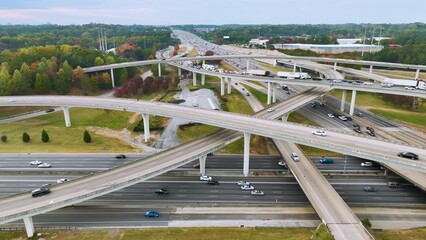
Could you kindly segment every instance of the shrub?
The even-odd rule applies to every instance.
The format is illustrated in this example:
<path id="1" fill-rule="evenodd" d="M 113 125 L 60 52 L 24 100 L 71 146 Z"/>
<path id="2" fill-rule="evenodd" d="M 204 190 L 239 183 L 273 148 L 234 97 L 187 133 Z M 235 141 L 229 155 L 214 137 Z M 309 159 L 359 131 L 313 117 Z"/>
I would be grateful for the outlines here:
<path id="1" fill-rule="evenodd" d="M 2 143 L 3 142 L 7 142 L 7 136 L 6 135 L 2 135 L 1 138 Z"/>
<path id="2" fill-rule="evenodd" d="M 24 132 L 22 136 L 22 138 L 23 142 L 28 143 L 30 141 L 30 137 L 28 133 Z"/>
<path id="3" fill-rule="evenodd" d="M 90 134 L 86 129 L 84 132 L 83 141 L 86 143 L 90 143 L 91 142 L 91 138 Z"/>
<path id="4" fill-rule="evenodd" d="M 369 228 L 373 227 L 372 226 L 372 225 L 368 218 L 365 218 L 361 220 L 362 223 L 364 227 Z"/>
<path id="5" fill-rule="evenodd" d="M 42 142 L 46 143 L 49 142 L 49 136 L 47 132 L 43 129 L 42 131 L 42 135 L 41 136 Z"/>

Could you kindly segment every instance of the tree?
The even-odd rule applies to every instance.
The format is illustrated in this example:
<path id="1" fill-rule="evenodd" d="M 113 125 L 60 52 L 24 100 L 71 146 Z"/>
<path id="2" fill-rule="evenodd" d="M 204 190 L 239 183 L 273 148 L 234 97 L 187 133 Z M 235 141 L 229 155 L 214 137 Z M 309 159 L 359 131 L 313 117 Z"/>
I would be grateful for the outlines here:
<path id="1" fill-rule="evenodd" d="M 37 93 L 49 93 L 51 90 L 51 82 L 47 74 L 45 73 L 39 74 L 41 73 L 37 73 L 36 75 L 36 79 L 34 89 Z"/>
<path id="2" fill-rule="evenodd" d="M 49 136 L 47 132 L 43 129 L 42 131 L 42 135 L 41 136 L 42 142 L 46 143 L 49 142 Z"/>
<path id="3" fill-rule="evenodd" d="M 28 93 L 34 84 L 34 76 L 31 71 L 28 65 L 24 62 L 21 66 L 20 72 L 22 77 L 24 94 L 25 93 Z"/>
<path id="4" fill-rule="evenodd" d="M 22 136 L 22 138 L 23 142 L 28 143 L 30 141 L 30 137 L 28 133 L 24 132 Z"/>
<path id="5" fill-rule="evenodd" d="M 69 93 L 71 89 L 70 81 L 67 78 L 66 80 L 66 75 L 63 69 L 60 69 L 58 73 L 57 78 L 55 84 L 55 88 L 58 94 L 60 94 L 64 95 Z"/>
<path id="6" fill-rule="evenodd" d="M 9 88 L 11 79 L 7 66 L 2 64 L 2 67 L 0 71 L 0 96 L 4 96 L 11 95 L 10 86 Z"/>
<path id="7" fill-rule="evenodd" d="M 91 142 L 91 138 L 90 134 L 86 129 L 84 132 L 83 141 L 86 143 L 90 143 Z"/>
<path id="8" fill-rule="evenodd" d="M 100 57 L 96 57 L 94 64 L 96 66 L 100 66 L 105 64 L 104 60 Z"/>
<path id="9" fill-rule="evenodd" d="M 6 135 L 2 135 L 1 138 L 2 143 L 3 142 L 7 142 L 7 136 Z"/>

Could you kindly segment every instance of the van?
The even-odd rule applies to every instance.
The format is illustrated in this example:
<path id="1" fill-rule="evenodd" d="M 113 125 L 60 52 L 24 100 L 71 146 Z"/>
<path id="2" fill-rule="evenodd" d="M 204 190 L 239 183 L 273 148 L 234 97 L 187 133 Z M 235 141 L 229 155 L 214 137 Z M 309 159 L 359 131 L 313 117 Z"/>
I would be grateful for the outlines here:
<path id="1" fill-rule="evenodd" d="M 396 188 L 400 187 L 400 184 L 397 182 L 388 182 L 387 185 L 389 188 Z"/>
<path id="2" fill-rule="evenodd" d="M 291 158 L 296 162 L 298 162 L 300 160 L 298 155 L 296 155 L 298 154 L 294 152 L 291 154 Z"/>

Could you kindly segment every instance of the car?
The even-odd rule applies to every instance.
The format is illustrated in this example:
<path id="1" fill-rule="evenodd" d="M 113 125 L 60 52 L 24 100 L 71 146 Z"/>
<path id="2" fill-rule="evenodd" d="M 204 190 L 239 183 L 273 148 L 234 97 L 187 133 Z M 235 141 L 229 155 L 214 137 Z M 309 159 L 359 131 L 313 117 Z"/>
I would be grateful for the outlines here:
<path id="1" fill-rule="evenodd" d="M 250 96 L 250 93 L 246 93 L 246 96 Z"/>
<path id="2" fill-rule="evenodd" d="M 373 85 L 373 82 L 365 82 L 362 84 L 367 85 Z"/>
<path id="3" fill-rule="evenodd" d="M 374 187 L 370 186 L 366 186 L 365 188 L 364 186 L 364 191 L 367 192 L 377 192 L 377 189 Z"/>
<path id="4" fill-rule="evenodd" d="M 145 214 L 146 219 L 147 218 L 154 217 L 156 217 L 154 218 L 159 217 L 159 213 L 155 211 L 147 211 Z"/>
<path id="5" fill-rule="evenodd" d="M 32 161 L 31 160 L 30 165 L 38 165 L 42 164 L 42 162 L 38 160 L 34 160 L 36 161 Z"/>
<path id="6" fill-rule="evenodd" d="M 243 185 L 242 187 L 241 185 L 241 190 L 254 190 L 254 187 L 250 185 Z"/>
<path id="7" fill-rule="evenodd" d="M 358 133 L 362 133 L 361 129 L 359 128 L 354 127 L 353 130 Z"/>
<path id="8" fill-rule="evenodd" d="M 372 127 L 368 126 L 367 125 L 366 129 L 371 132 L 374 132 L 374 129 Z"/>
<path id="9" fill-rule="evenodd" d="M 364 167 L 372 167 L 373 165 L 373 163 L 368 161 L 366 162 L 361 163 L 361 166 Z"/>
<path id="10" fill-rule="evenodd" d="M 11 99 L 7 99 L 6 102 L 15 102 L 17 101 L 13 98 L 9 98 Z"/>
<path id="11" fill-rule="evenodd" d="M 341 83 L 343 81 L 339 79 L 335 79 L 331 82 L 336 83 Z"/>
<path id="12" fill-rule="evenodd" d="M 397 182 L 388 182 L 387 185 L 389 188 L 396 188 L 400 187 L 400 184 Z"/>
<path id="13" fill-rule="evenodd" d="M 202 175 L 201 177 L 200 175 L 200 180 L 203 181 L 208 181 L 212 180 L 212 177 L 204 175 Z"/>
<path id="14" fill-rule="evenodd" d="M 352 121 L 352 118 L 349 116 L 346 117 L 348 121 Z"/>
<path id="15" fill-rule="evenodd" d="M 367 131 L 367 134 L 374 137 L 375 135 L 375 133 L 370 131 Z"/>
<path id="16" fill-rule="evenodd" d="M 37 166 L 39 168 L 50 168 L 51 166 L 51 164 L 47 163 L 43 163 Z"/>
<path id="17" fill-rule="evenodd" d="M 51 108 L 49 109 L 48 109 L 44 112 L 49 113 L 55 111 L 55 109 Z"/>
<path id="18" fill-rule="evenodd" d="M 300 160 L 298 154 L 294 152 L 291 154 L 291 158 L 295 161 L 296 161 L 296 162 Z"/>
<path id="19" fill-rule="evenodd" d="M 407 86 L 406 85 L 405 90 L 414 90 L 417 89 L 411 86 Z"/>
<path id="20" fill-rule="evenodd" d="M 153 191 L 157 194 L 161 194 L 165 195 L 169 193 L 168 192 L 166 189 L 160 188 L 161 189 L 156 189 Z"/>
<path id="21" fill-rule="evenodd" d="M 275 110 L 273 108 L 269 108 L 268 107 L 267 112 L 273 112 Z"/>
<path id="22" fill-rule="evenodd" d="M 287 167 L 286 163 L 284 163 L 286 162 L 282 160 L 278 162 L 278 165 L 285 167 Z"/>
<path id="23" fill-rule="evenodd" d="M 327 114 L 329 116 L 327 117 L 334 118 L 334 114 L 331 113 Z"/>
<path id="24" fill-rule="evenodd" d="M 118 159 L 125 159 L 126 157 L 126 155 L 122 154 L 118 154 L 120 155 L 116 155 L 115 158 Z"/>
<path id="25" fill-rule="evenodd" d="M 255 195 L 262 196 L 264 195 L 264 192 L 260 190 L 252 190 L 251 193 L 251 195 Z"/>
<path id="26" fill-rule="evenodd" d="M 58 179 L 56 182 L 59 184 L 64 183 L 70 181 L 66 178 L 61 178 L 63 179 Z"/>
<path id="27" fill-rule="evenodd" d="M 206 184 L 211 185 L 219 185 L 219 182 L 215 180 L 210 180 L 206 182 L 208 183 Z"/>
<path id="28" fill-rule="evenodd" d="M 348 120 L 346 116 L 340 115 L 338 118 L 343 121 L 347 121 Z"/>
<path id="29" fill-rule="evenodd" d="M 335 163 L 334 162 L 332 159 L 324 157 L 323 156 L 320 160 L 320 163 L 329 164 Z"/>
<path id="30" fill-rule="evenodd" d="M 201 164 L 197 163 L 193 165 L 193 168 L 198 168 L 199 170 L 200 166 L 200 165 Z"/>
<path id="31" fill-rule="evenodd" d="M 242 186 L 246 185 L 250 185 L 250 183 L 246 181 L 239 181 L 238 180 L 237 185 Z"/>
<path id="32" fill-rule="evenodd" d="M 32 197 L 36 197 L 44 195 L 50 193 L 50 189 L 47 187 L 43 187 L 36 189 L 31 192 L 32 196 Z"/>
<path id="33" fill-rule="evenodd" d="M 313 136 L 314 135 L 321 136 L 327 136 L 326 132 L 323 130 L 316 130 L 312 131 Z"/>
<path id="34" fill-rule="evenodd" d="M 401 152 L 397 155 L 400 157 L 411 159 L 415 160 L 419 160 L 417 159 L 419 158 L 417 154 L 410 152 Z"/>

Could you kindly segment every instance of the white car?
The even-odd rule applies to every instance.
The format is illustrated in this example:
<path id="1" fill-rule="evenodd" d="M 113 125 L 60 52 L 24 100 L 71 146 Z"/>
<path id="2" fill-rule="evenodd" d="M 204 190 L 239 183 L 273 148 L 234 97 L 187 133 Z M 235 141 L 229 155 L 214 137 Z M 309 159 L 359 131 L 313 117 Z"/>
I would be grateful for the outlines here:
<path id="1" fill-rule="evenodd" d="M 38 168 L 50 168 L 51 166 L 51 164 L 47 163 L 43 163 L 39 165 L 38 164 Z"/>
<path id="2" fill-rule="evenodd" d="M 373 82 L 365 82 L 362 84 L 367 85 L 373 85 Z"/>
<path id="3" fill-rule="evenodd" d="M 282 160 L 278 162 L 278 165 L 282 166 L 287 167 L 286 163 L 284 163 L 286 162 Z"/>
<path id="4" fill-rule="evenodd" d="M 296 160 L 296 162 L 300 160 L 300 159 L 297 153 L 293 152 L 291 155 L 291 157 L 295 162 Z"/>
<path id="5" fill-rule="evenodd" d="M 29 163 L 32 165 L 38 165 L 42 164 L 42 162 L 38 160 L 36 160 Z"/>
<path id="6" fill-rule="evenodd" d="M 238 181 L 237 183 L 239 186 L 250 185 L 250 183 L 246 181 Z"/>
<path id="7" fill-rule="evenodd" d="M 327 117 L 334 118 L 334 114 L 331 113 L 327 114 L 329 116 Z"/>
<path id="8" fill-rule="evenodd" d="M 314 135 L 323 136 L 327 136 L 326 132 L 323 130 L 316 130 L 312 131 L 313 136 Z"/>
<path id="9" fill-rule="evenodd" d="M 254 190 L 254 187 L 250 185 L 243 185 L 242 187 L 241 185 L 241 190 Z"/>
<path id="10" fill-rule="evenodd" d="M 364 167 L 372 167 L 373 165 L 373 163 L 371 162 L 365 162 L 361 163 L 361 166 Z"/>
<path id="11" fill-rule="evenodd" d="M 252 190 L 251 193 L 251 195 L 256 195 L 263 196 L 264 194 L 264 192 L 260 190 Z"/>
<path id="12" fill-rule="evenodd" d="M 203 181 L 211 181 L 212 179 L 212 177 L 204 175 L 202 175 L 201 177 L 200 175 L 200 180 Z"/>
<path id="13" fill-rule="evenodd" d="M 66 182 L 70 181 L 69 180 L 65 178 L 61 179 L 58 179 L 57 182 L 59 184 Z"/>
<path id="14" fill-rule="evenodd" d="M 406 90 L 415 90 L 415 88 L 410 86 L 406 86 L 405 89 Z"/>
<path id="15" fill-rule="evenodd" d="M 268 107 L 267 112 L 273 112 L 275 110 L 273 108 L 269 108 Z"/>
<path id="16" fill-rule="evenodd" d="M 343 121 L 347 121 L 347 117 L 342 115 L 338 117 L 339 119 Z"/>
<path id="17" fill-rule="evenodd" d="M 6 102 L 15 102 L 17 101 L 13 98 L 9 98 L 11 99 L 7 99 Z"/>

